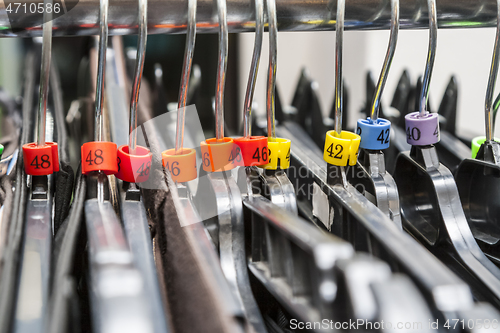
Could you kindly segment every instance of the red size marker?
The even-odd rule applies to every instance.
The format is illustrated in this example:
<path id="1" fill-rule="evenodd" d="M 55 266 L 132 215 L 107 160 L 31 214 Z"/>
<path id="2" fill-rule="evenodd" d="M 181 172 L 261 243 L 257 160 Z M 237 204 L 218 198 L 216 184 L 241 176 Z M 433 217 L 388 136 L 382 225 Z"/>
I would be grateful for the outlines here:
<path id="1" fill-rule="evenodd" d="M 248 138 L 242 137 L 234 139 L 234 143 L 240 148 L 240 153 L 242 157 L 242 166 L 257 166 L 264 165 L 268 163 L 268 141 L 267 137 L 261 136 L 252 136 Z"/>
<path id="2" fill-rule="evenodd" d="M 83 174 L 87 174 L 94 171 L 102 171 L 107 175 L 111 175 L 118 172 L 117 151 L 117 145 L 111 142 L 97 141 L 95 142 L 88 142 L 82 145 L 81 149 L 82 171 Z"/>
<path id="3" fill-rule="evenodd" d="M 25 170 L 26 174 L 35 176 L 48 175 L 59 171 L 59 167 L 58 148 L 57 143 L 50 142 L 46 142 L 45 145 L 39 146 L 35 143 L 31 143 L 23 145 L 23 157 Z"/>
<path id="4" fill-rule="evenodd" d="M 182 148 L 181 153 L 176 155 L 175 153 L 175 149 L 170 149 L 162 152 L 162 161 L 163 167 L 169 171 L 173 180 L 177 182 L 185 182 L 190 181 L 197 178 L 196 153 L 195 149 L 187 148 Z"/>
<path id="5" fill-rule="evenodd" d="M 122 145 L 117 150 L 118 172 L 114 175 L 120 179 L 132 183 L 140 183 L 148 180 L 151 166 L 152 154 L 149 149 L 141 146 L 136 146 L 136 152 L 134 155 L 130 154 L 128 145 Z"/>

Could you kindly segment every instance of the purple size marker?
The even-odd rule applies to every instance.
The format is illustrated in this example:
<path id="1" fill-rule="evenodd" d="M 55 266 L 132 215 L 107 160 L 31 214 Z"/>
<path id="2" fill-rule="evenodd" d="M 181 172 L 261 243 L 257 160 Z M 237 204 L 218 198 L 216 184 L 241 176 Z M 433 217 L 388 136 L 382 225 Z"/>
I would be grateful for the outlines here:
<path id="1" fill-rule="evenodd" d="M 405 115 L 405 123 L 407 140 L 408 144 L 421 146 L 434 144 L 440 141 L 439 122 L 438 115 L 435 113 L 430 113 L 426 111 L 422 117 L 419 112 L 415 112 Z"/>

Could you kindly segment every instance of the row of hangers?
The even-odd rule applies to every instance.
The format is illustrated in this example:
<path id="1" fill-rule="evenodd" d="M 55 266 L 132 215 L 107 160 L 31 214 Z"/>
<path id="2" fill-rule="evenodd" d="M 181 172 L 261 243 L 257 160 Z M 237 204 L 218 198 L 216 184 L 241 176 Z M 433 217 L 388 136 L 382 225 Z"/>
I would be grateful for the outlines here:
<path id="1" fill-rule="evenodd" d="M 187 37 L 175 129 L 162 137 L 153 121 L 139 126 L 139 96 L 147 37 L 147 0 L 139 0 L 139 37 L 128 117 L 122 103 L 126 90 L 123 52 L 118 38 L 112 40 L 113 48 L 108 50 L 108 1 L 101 0 L 95 81 L 94 140 L 81 146 L 81 169 L 74 182 L 59 183 L 64 172 L 73 177 L 66 167 L 69 147 L 59 143 L 66 134 L 56 72 L 51 67 L 51 20 L 44 22 L 37 122 L 31 120 L 35 104 L 35 54 L 28 56 L 24 93 L 20 160 L 15 176 L 16 190 L 6 256 L 14 260 L 3 262 L 1 283 L 0 322 L 5 331 L 60 331 L 60 311 L 66 299 L 51 297 L 54 287 L 70 283 L 62 270 L 69 268 L 63 249 L 75 250 L 78 239 L 77 227 L 62 223 L 57 207 L 69 208 L 71 196 L 59 197 L 75 185 L 69 221 L 84 215 L 88 244 L 89 297 L 93 331 L 123 330 L 164 332 L 170 330 L 160 290 L 164 282 L 158 279 L 153 255 L 147 208 L 151 205 L 147 190 L 167 191 L 184 233 L 206 262 L 215 263 L 209 271 L 231 318 L 244 317 L 243 321 L 234 320 L 229 331 L 269 331 L 269 313 L 262 311 L 266 291 L 293 317 L 306 321 L 362 319 L 377 321 L 393 316 L 411 321 L 462 319 L 497 319 L 500 294 L 500 272 L 497 265 L 494 197 L 498 166 L 498 144 L 493 140 L 493 93 L 498 67 L 498 28 L 486 102 L 486 141 L 480 145 L 476 159 L 462 159 L 454 174 L 440 162 L 439 117 L 426 108 L 437 38 L 435 1 L 429 0 L 430 47 L 419 97 L 419 111 L 406 115 L 405 127 L 379 117 L 381 97 L 395 51 L 399 26 L 399 1 L 391 0 L 391 38 L 368 118 L 358 121 L 357 133 L 342 131 L 344 101 L 342 62 L 344 0 L 337 1 L 335 103 L 330 122 L 313 113 L 311 121 L 329 129 L 321 147 L 319 137 L 303 129 L 306 119 L 276 108 L 277 30 L 275 0 L 255 0 L 256 38 L 243 112 L 243 138 L 224 137 L 224 92 L 228 42 L 225 0 L 217 0 L 219 27 L 219 57 L 215 103 L 215 138 L 202 141 L 200 149 L 186 148 L 201 140 L 185 126 L 196 31 L 196 0 L 188 0 Z M 270 47 L 265 127 L 252 126 L 252 102 L 261 53 L 265 7 L 268 20 Z M 399 131 L 411 149 L 386 159 L 384 149 L 391 149 L 390 138 Z M 6 176 L 13 170 L 14 153 L 2 158 Z M 58 227 L 64 228 L 65 243 L 53 243 Z M 29 316 L 30 304 L 37 295 L 41 310 Z M 257 293 L 251 282 L 255 277 L 265 291 Z M 61 246 L 55 262 L 51 255 L 54 244 Z M 40 279 L 33 283 L 34 268 L 42 272 Z M 139 176 L 124 174 L 142 167 Z M 393 177 L 385 168 L 388 164 L 394 165 Z M 450 126 L 449 142 L 457 141 Z M 391 313 L 395 303 L 401 307 L 397 313 Z M 303 185 L 310 191 L 304 194 L 298 191 Z M 52 83 L 52 101 L 47 90 Z M 119 148 L 111 140 L 124 143 Z"/>

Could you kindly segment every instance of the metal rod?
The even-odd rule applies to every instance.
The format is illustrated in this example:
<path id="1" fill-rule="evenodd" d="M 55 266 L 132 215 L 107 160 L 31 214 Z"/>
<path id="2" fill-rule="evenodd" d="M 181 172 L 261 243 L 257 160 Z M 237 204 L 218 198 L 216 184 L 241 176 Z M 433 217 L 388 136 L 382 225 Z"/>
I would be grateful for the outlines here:
<path id="1" fill-rule="evenodd" d="M 267 0 L 268 32 L 269 30 L 269 59 L 268 76 L 267 99 L 267 123 L 268 137 L 272 142 L 276 138 L 275 125 L 275 96 L 276 84 L 277 62 L 277 37 L 278 31 L 277 24 L 276 5 L 275 0 Z"/>
<path id="2" fill-rule="evenodd" d="M 255 19 L 256 23 L 254 48 L 247 87 L 244 105 L 244 137 L 249 138 L 251 135 L 251 126 L 252 120 L 251 118 L 252 106 L 256 83 L 261 54 L 264 28 L 264 4 L 263 0 L 255 0 Z"/>
<path id="3" fill-rule="evenodd" d="M 177 115 L 176 141 L 175 146 L 175 154 L 182 154 L 185 120 L 185 109 L 188 97 L 188 88 L 191 71 L 193 55 L 195 46 L 196 30 L 196 10 L 197 0 L 188 0 L 187 31 L 183 67 L 179 95 Z"/>
<path id="4" fill-rule="evenodd" d="M 336 133 L 340 136 L 342 129 L 343 96 L 342 66 L 343 46 L 344 17 L 345 11 L 345 0 L 337 0 L 336 25 L 336 40 L 335 63 L 335 111 L 334 128 Z"/>
<path id="5" fill-rule="evenodd" d="M 138 119 L 137 110 L 141 83 L 143 72 L 147 41 L 147 8 L 148 0 L 138 0 L 139 4 L 139 27 L 140 33 L 138 39 L 137 49 L 136 64 L 130 104 L 129 127 L 129 154 L 135 154 L 137 143 L 137 117 Z"/>
<path id="6" fill-rule="evenodd" d="M 429 44 L 427 57 L 425 70 L 423 80 L 422 86 L 422 90 L 420 96 L 420 116 L 424 116 L 429 93 L 429 87 L 433 68 L 435 59 L 437 44 L 437 23 L 436 4 L 436 0 L 427 0 L 428 7 L 429 25 Z"/>
<path id="7" fill-rule="evenodd" d="M 399 28 L 399 0 L 390 0 L 391 10 L 391 24 L 389 44 L 384 62 L 377 85 L 372 105 L 371 114 L 371 119 L 375 122 L 378 118 L 380 103 L 381 96 L 385 86 L 390 68 L 392 63 L 396 48 L 398 36 Z"/>
<path id="8" fill-rule="evenodd" d="M 215 131 L 217 140 L 222 140 L 224 137 L 224 101 L 225 83 L 227 67 L 228 45 L 227 13 L 226 0 L 217 0 L 217 7 L 219 23 L 219 46 L 218 57 L 217 80 L 216 86 L 215 107 L 216 111 L 215 115 L 216 127 Z"/>
<path id="9" fill-rule="evenodd" d="M 490 70 L 489 77 L 486 94 L 485 103 L 485 131 L 486 141 L 490 141 L 493 140 L 494 120 L 494 116 L 496 115 L 496 111 L 492 118 L 493 97 L 498 71 L 499 66 L 500 46 L 499 40 L 500 36 L 500 0 L 497 0 L 497 25 L 494 48 Z"/>
<path id="10" fill-rule="evenodd" d="M 103 125 L 102 108 L 104 96 L 104 86 L 105 72 L 106 56 L 108 36 L 108 11 L 109 5 L 108 0 L 100 0 L 100 13 L 99 24 L 100 28 L 99 37 L 98 64 L 95 103 L 95 112 L 94 135 L 94 141 L 102 141 L 103 135 Z"/>
<path id="11" fill-rule="evenodd" d="M 52 14 L 45 10 L 43 16 L 44 23 L 43 24 L 42 53 L 40 76 L 39 97 L 38 122 L 37 139 L 37 145 L 41 146 L 45 145 L 46 123 L 46 118 L 48 95 L 51 59 L 52 41 Z M 45 9 L 49 3 L 52 8 L 52 0 L 45 0 L 44 5 Z"/>
<path id="12" fill-rule="evenodd" d="M 314 0 L 302 1 L 276 0 L 280 31 L 296 31 L 335 30 L 335 21 L 327 9 L 331 0 Z M 496 0 L 473 1 L 439 0 L 437 6 L 439 28 L 461 28 L 494 27 L 497 17 Z M 76 6 L 67 6 L 68 12 L 53 20 L 53 36 L 72 35 L 97 35 L 99 31 L 99 0 L 79 0 Z M 386 0 L 360 0 L 347 2 L 346 7 L 345 30 L 374 30 L 389 29 L 391 24 L 389 9 L 384 6 Z M 186 11 L 186 0 L 149 0 L 148 30 L 149 34 L 186 33 L 185 15 Z M 138 29 L 137 24 L 138 10 L 136 6 L 130 6 L 122 1 L 114 1 L 110 7 L 110 35 L 137 34 Z M 230 32 L 256 31 L 252 0 L 227 0 L 229 11 L 227 16 Z M 400 13 L 401 29 L 420 29 L 429 27 L 428 17 L 421 14 L 427 11 L 425 1 L 400 0 Z M 13 29 L 5 8 L 5 3 L 0 1 L 0 36 L 20 36 L 25 37 L 42 36 L 40 22 L 16 19 Z M 215 9 L 214 0 L 198 0 L 197 23 L 197 33 L 216 33 L 218 29 L 218 19 L 212 15 Z M 34 4 L 43 3 L 45 0 L 32 0 Z M 22 4 L 27 0 L 21 0 Z"/>

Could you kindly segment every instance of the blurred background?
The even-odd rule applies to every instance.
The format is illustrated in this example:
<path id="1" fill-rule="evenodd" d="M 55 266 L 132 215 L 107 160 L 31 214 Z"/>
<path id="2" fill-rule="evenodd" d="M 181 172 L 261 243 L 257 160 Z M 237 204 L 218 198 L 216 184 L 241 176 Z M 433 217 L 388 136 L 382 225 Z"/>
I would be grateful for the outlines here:
<path id="1" fill-rule="evenodd" d="M 430 103 L 432 111 L 437 110 L 446 86 L 453 74 L 456 78 L 459 91 L 457 125 L 459 134 L 484 135 L 484 101 L 495 35 L 494 27 L 471 29 L 439 29 L 437 55 L 430 87 Z M 323 32 L 280 32 L 278 36 L 278 62 L 277 83 L 283 104 L 290 104 L 302 69 L 307 68 L 311 78 L 317 81 L 321 106 L 326 116 L 333 102 L 334 82 L 334 63 L 335 31 Z M 367 71 L 372 71 L 373 79 L 377 80 L 386 51 L 390 31 L 346 31 L 344 39 L 344 78 L 349 91 L 349 124 L 352 128 L 365 101 L 365 78 Z M 254 33 L 230 34 L 230 48 L 226 94 L 226 121 L 234 133 L 240 127 L 242 108 L 254 42 Z M 167 102 L 175 102 L 177 98 L 185 39 L 185 35 L 150 35 L 146 59 L 145 77 L 148 82 L 154 82 L 154 63 L 162 64 Z M 407 69 L 413 84 L 424 71 L 428 42 L 428 30 L 400 30 L 396 53 L 383 96 L 384 106 L 389 104 L 400 76 Z M 66 111 L 76 94 L 76 75 L 81 58 L 86 56 L 90 38 L 85 37 L 54 38 L 54 60 L 60 71 L 63 86 Z M 214 94 L 217 59 L 217 36 L 212 34 L 198 34 L 196 44 L 194 63 L 200 66 L 202 74 L 202 90 L 196 105 L 202 115 L 211 113 L 211 100 Z M 27 40 L 10 38 L 2 38 L 0 42 L 0 84 L 13 94 L 18 94 L 20 89 L 23 48 Z M 259 106 L 256 112 L 265 113 L 265 95 L 268 60 L 268 34 L 265 34 L 255 100 Z M 136 36 L 124 36 L 124 43 L 132 48 L 136 45 Z M 214 124 L 204 124 L 209 132 Z"/>

